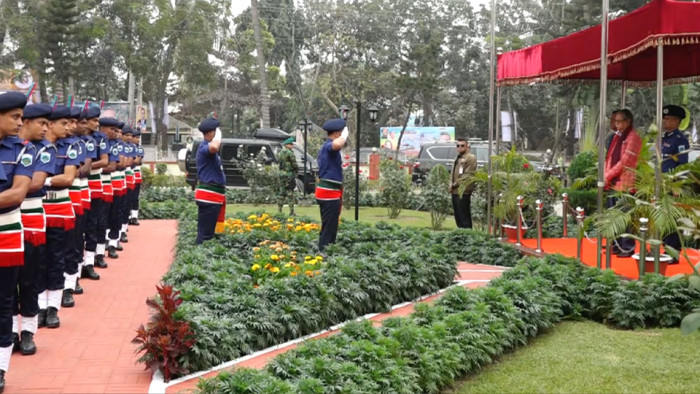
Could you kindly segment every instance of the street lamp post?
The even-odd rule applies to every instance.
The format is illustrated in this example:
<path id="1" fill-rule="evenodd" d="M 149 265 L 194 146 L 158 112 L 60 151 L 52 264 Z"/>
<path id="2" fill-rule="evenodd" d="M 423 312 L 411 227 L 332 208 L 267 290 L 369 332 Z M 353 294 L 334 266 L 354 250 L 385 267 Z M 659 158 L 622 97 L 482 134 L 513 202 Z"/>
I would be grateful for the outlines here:
<path id="1" fill-rule="evenodd" d="M 298 122 L 298 126 L 302 129 L 303 133 L 304 148 L 303 155 L 303 195 L 306 196 L 307 194 L 307 133 L 309 128 L 312 124 L 309 119 L 304 119 Z"/>
<path id="2" fill-rule="evenodd" d="M 361 119 L 361 103 L 358 99 L 356 102 L 357 116 L 356 144 L 355 167 L 355 221 L 359 221 L 359 184 L 360 150 Z M 376 106 L 372 105 L 368 110 L 370 119 L 374 124 L 376 122 L 378 110 Z M 339 109 L 339 115 L 342 119 L 347 120 L 348 114 L 351 108 L 343 104 Z"/>

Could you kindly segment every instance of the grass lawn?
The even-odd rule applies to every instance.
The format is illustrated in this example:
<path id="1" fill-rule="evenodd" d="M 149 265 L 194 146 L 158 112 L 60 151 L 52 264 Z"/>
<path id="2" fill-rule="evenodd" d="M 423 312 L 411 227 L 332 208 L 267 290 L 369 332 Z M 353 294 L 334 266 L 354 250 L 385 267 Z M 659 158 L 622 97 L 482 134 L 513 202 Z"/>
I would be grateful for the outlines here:
<path id="1" fill-rule="evenodd" d="M 360 207 L 359 212 L 359 217 L 360 221 L 372 224 L 381 221 L 392 223 L 407 227 L 418 227 L 431 228 L 431 220 L 429 212 L 407 210 L 403 210 L 397 219 L 389 219 L 387 215 L 387 209 L 382 207 Z M 255 206 L 247 204 L 227 204 L 227 213 L 246 212 L 244 213 L 263 211 L 269 213 L 273 213 L 277 212 L 277 205 L 263 205 Z M 296 215 L 303 216 L 307 216 L 320 223 L 320 211 L 317 205 L 307 207 L 295 206 Z M 341 214 L 342 221 L 349 221 L 354 220 L 354 207 L 347 210 L 343 208 Z M 455 229 L 456 225 L 452 216 L 448 216 L 443 223 L 443 229 Z M 284 212 L 289 213 L 289 208 L 285 206 Z"/>
<path id="2" fill-rule="evenodd" d="M 564 322 L 526 347 L 504 357 L 481 372 L 459 383 L 453 392 L 458 394 L 475 393 L 700 393 L 700 380 L 698 376 L 698 358 L 700 347 L 700 332 L 684 337 L 678 329 L 662 329 L 631 331 L 613 330 L 602 324 L 585 321 L 581 322 Z"/>

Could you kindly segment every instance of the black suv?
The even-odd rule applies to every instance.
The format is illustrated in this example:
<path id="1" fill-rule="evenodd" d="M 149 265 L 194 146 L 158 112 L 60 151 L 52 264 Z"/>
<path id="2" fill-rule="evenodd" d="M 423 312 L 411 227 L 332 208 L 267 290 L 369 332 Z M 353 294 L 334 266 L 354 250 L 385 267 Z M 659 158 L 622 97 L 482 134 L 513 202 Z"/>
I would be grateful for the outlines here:
<path id="1" fill-rule="evenodd" d="M 414 163 L 412 178 L 413 182 L 419 184 L 424 182 L 432 168 L 437 165 L 444 165 L 450 173 L 457 154 L 456 142 L 440 142 L 435 143 L 424 144 L 421 148 L 420 152 Z M 470 148 L 470 152 L 476 156 L 477 160 L 477 165 L 480 169 L 488 163 L 488 143 L 484 144 L 480 142 L 469 141 Z"/>
<path id="2" fill-rule="evenodd" d="M 260 153 L 264 151 L 264 163 L 268 165 L 276 163 L 278 154 L 283 148 L 282 143 L 289 135 L 281 130 L 269 129 L 261 129 L 256 132 L 255 136 L 262 139 L 251 139 L 223 138 L 220 153 L 226 179 L 226 186 L 230 187 L 247 188 L 248 184 L 244 178 L 241 170 L 236 164 L 239 160 L 257 158 Z M 194 188 L 197 183 L 196 152 L 202 140 L 197 140 L 193 142 L 191 150 L 183 150 L 179 155 L 179 166 L 186 174 L 186 182 Z M 313 193 L 315 189 L 315 180 L 318 168 L 316 160 L 307 154 L 307 166 L 306 189 L 307 193 Z M 297 180 L 297 190 L 301 192 L 304 184 L 304 178 L 303 149 L 293 146 L 299 169 Z"/>

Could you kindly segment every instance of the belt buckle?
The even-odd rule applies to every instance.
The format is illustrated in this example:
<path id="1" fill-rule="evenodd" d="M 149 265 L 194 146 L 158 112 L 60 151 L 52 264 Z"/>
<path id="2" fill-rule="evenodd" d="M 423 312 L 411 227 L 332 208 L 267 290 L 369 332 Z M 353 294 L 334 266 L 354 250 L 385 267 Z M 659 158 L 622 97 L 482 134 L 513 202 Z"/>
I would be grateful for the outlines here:
<path id="1" fill-rule="evenodd" d="M 57 192 L 53 191 L 47 191 L 47 196 L 46 194 L 47 199 L 52 200 L 58 199 L 57 198 Z"/>

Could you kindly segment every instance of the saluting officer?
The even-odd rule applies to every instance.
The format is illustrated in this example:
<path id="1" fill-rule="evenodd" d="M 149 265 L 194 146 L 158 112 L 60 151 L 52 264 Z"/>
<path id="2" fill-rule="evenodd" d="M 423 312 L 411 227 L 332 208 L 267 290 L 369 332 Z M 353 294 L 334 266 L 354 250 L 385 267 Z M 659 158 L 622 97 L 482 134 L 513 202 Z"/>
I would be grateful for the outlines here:
<path id="1" fill-rule="evenodd" d="M 55 175 L 46 179 L 45 184 L 47 192 L 43 199 L 43 206 L 45 211 L 47 224 L 46 237 L 47 235 L 46 254 L 39 269 L 39 327 L 57 328 L 61 325 L 58 313 L 61 307 L 65 278 L 64 273 L 66 269 L 68 246 L 68 232 L 75 227 L 75 214 L 68 190 L 77 176 L 77 171 L 81 164 L 78 149 L 67 137 L 69 133 L 68 127 L 70 115 L 70 109 L 62 105 L 56 105 L 49 117 L 49 127 L 45 138 L 55 145 L 57 149 L 57 158 L 55 168 Z"/>
<path id="2" fill-rule="evenodd" d="M 689 141 L 679 129 L 680 122 L 685 118 L 686 114 L 685 109 L 676 105 L 668 105 L 663 107 L 663 119 L 662 124 L 664 131 L 662 138 L 662 172 L 668 172 L 683 164 L 688 162 Z M 680 238 L 676 231 L 666 237 L 663 241 L 667 245 L 672 247 L 680 252 L 681 245 Z M 669 264 L 677 264 L 678 260 L 674 258 Z"/>
<path id="3" fill-rule="evenodd" d="M 294 142 L 294 138 L 292 136 L 283 142 L 284 147 L 280 152 L 278 157 L 279 161 L 279 168 L 281 172 L 281 177 L 278 194 L 278 211 L 282 212 L 284 203 L 287 202 L 290 207 L 290 215 L 295 215 L 294 209 L 295 201 L 294 191 L 296 188 L 296 180 L 298 172 L 298 164 L 293 150 Z"/>
<path id="4" fill-rule="evenodd" d="M 24 265 L 24 246 L 22 240 L 22 228 L 20 206 L 28 191 L 33 173 L 33 155 L 27 152 L 26 142 L 19 139 L 17 135 L 22 125 L 22 110 L 26 105 L 27 99 L 24 94 L 16 92 L 0 94 L 0 393 L 5 389 L 5 375 L 9 368 L 13 345 L 12 340 L 12 313 L 20 266 Z"/>
<path id="5" fill-rule="evenodd" d="M 15 345 L 14 350 L 20 351 L 22 355 L 30 355 L 36 353 L 36 348 L 33 337 L 37 333 L 39 308 L 38 301 L 38 286 L 37 279 L 41 260 L 45 258 L 46 238 L 46 220 L 41 198 L 46 194 L 44 184 L 47 177 L 54 175 L 57 150 L 45 137 L 48 130 L 48 119 L 52 112 L 52 107 L 46 104 L 35 104 L 26 107 L 22 116 L 23 125 L 19 133 L 19 139 L 30 141 L 34 155 L 34 170 L 31 183 L 27 195 L 20 208 L 24 234 L 24 265 L 20 268 L 19 277 L 13 312 L 13 341 Z"/>
<path id="6" fill-rule="evenodd" d="M 345 120 L 339 118 L 327 121 L 322 127 L 328 133 L 328 137 L 318 154 L 317 159 L 319 167 L 319 182 L 316 187 L 315 196 L 320 208 L 322 223 L 319 239 L 319 250 L 323 251 L 328 244 L 335 243 L 339 224 L 339 218 L 342 205 L 343 183 L 342 160 L 340 151 L 345 144 L 349 134 Z"/>
<path id="7" fill-rule="evenodd" d="M 198 231 L 196 243 L 200 244 L 214 237 L 217 220 L 225 208 L 225 187 L 226 181 L 219 153 L 221 145 L 222 134 L 219 128 L 220 124 L 216 118 L 209 118 L 202 121 L 198 128 L 203 134 L 204 141 L 198 147 L 196 159 L 197 166 L 198 184 L 195 193 L 195 200 L 198 206 Z"/>
<path id="8" fill-rule="evenodd" d="M 139 198 L 142 181 L 141 167 L 144 154 L 143 148 L 140 144 L 141 131 L 137 129 L 133 131 L 132 138 L 132 142 L 134 145 L 134 159 L 132 167 L 133 167 L 135 182 L 134 194 L 132 200 L 132 204 L 130 208 L 130 214 L 129 225 L 139 226 L 138 216 L 139 214 Z"/>

